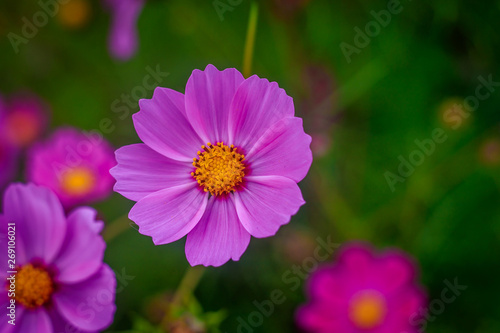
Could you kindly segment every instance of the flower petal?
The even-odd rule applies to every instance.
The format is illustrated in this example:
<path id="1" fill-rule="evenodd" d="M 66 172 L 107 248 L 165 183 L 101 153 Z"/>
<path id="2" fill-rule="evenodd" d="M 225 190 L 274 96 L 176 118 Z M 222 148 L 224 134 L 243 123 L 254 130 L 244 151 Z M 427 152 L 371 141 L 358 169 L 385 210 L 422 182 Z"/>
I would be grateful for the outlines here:
<path id="1" fill-rule="evenodd" d="M 107 5 L 112 8 L 113 14 L 108 41 L 108 46 L 110 54 L 115 58 L 122 61 L 129 60 L 137 51 L 139 41 L 138 43 L 137 21 L 144 5 L 144 0 L 138 0 L 126 1 L 122 0 L 108 0 Z"/>
<path id="2" fill-rule="evenodd" d="M 8 276 L 6 272 L 10 270 L 8 268 L 9 263 L 7 259 L 8 250 L 9 234 L 8 236 L 9 230 L 8 221 L 4 215 L 0 214 L 0 252 L 5 254 L 5 260 L 0 260 L 0 280 L 5 281 L 5 278 Z M 2 296 L 7 294 L 3 290 L 0 294 L 0 303 L 2 300 Z M 19 262 L 15 264 L 21 265 L 25 262 L 20 262 L 18 257 L 16 258 Z M 11 233 L 11 237 L 15 236 Z"/>
<path id="3" fill-rule="evenodd" d="M 187 83 L 186 88 L 186 111 L 188 119 L 196 131 L 204 141 L 204 143 L 221 141 L 228 142 L 228 121 L 230 110 L 230 106 L 237 89 L 244 81 L 242 74 L 234 68 L 230 68 L 223 71 L 220 71 L 212 65 L 208 65 L 204 71 L 194 70 Z"/>
<path id="4" fill-rule="evenodd" d="M 382 254 L 374 264 L 374 267 L 377 271 L 375 276 L 382 290 L 387 294 L 397 294 L 400 290 L 412 285 L 416 279 L 417 275 L 417 271 L 416 264 L 411 257 L 398 250 L 389 250 Z"/>
<path id="5" fill-rule="evenodd" d="M 296 214 L 301 206 L 305 203 L 302 197 L 300 189 L 294 181 L 288 178 L 279 176 L 247 176 L 244 188 L 240 191 L 235 193 L 235 205 L 238 216 L 245 229 L 253 236 L 259 238 L 272 236 L 276 233 L 280 226 L 289 222 L 292 215 Z"/>
<path id="6" fill-rule="evenodd" d="M 190 125 L 185 115 L 184 95 L 180 93 L 170 89 L 159 87 L 155 89 L 152 99 L 143 99 L 139 101 L 140 111 L 133 115 L 134 126 L 139 136 L 144 143 L 159 153 L 169 158 L 181 161 L 192 161 L 203 142 Z"/>
<path id="7" fill-rule="evenodd" d="M 349 330 L 349 324 L 345 318 L 343 311 L 347 307 L 332 308 L 330 304 L 321 303 L 305 304 L 299 308 L 296 313 L 296 321 L 299 327 L 301 327 L 305 332 L 326 333 L 334 332 L 351 333 L 357 332 Z"/>
<path id="8" fill-rule="evenodd" d="M 222 265 L 231 259 L 238 261 L 246 249 L 250 241 L 250 235 L 241 224 L 237 215 L 232 197 L 222 198 L 222 199 L 211 197 L 204 215 L 194 229 L 188 234 L 186 242 L 186 255 L 187 259 L 192 266 L 200 265 L 217 267 Z"/>
<path id="9" fill-rule="evenodd" d="M 109 326 L 112 322 L 116 308 L 115 303 L 116 278 L 114 272 L 106 265 L 102 265 L 101 269 L 94 275 L 82 282 L 74 284 L 62 284 L 53 296 L 53 300 L 60 314 L 72 325 L 79 329 L 87 331 L 98 330 L 102 330 Z"/>
<path id="10" fill-rule="evenodd" d="M 208 194 L 200 190 L 197 183 L 193 182 L 188 184 L 165 189 L 146 196 L 134 205 L 129 214 L 129 218 L 135 222 L 139 227 L 139 232 L 152 237 L 155 244 L 157 245 L 169 243 L 177 240 L 183 237 L 193 229 L 199 221 L 206 209 Z"/>
<path id="11" fill-rule="evenodd" d="M 0 333 L 14 333 L 20 331 L 16 331 L 22 321 L 23 315 L 25 311 L 25 308 L 16 304 L 15 311 L 15 320 L 16 326 L 8 323 L 12 318 L 8 314 L 13 310 L 6 308 L 11 305 L 10 303 L 12 299 L 8 297 L 8 293 L 5 287 L 0 293 L 0 305 L 1 309 L 0 314 L 3 319 L 0 323 Z M 1 280 L 5 281 L 4 279 Z"/>
<path id="12" fill-rule="evenodd" d="M 408 287 L 407 289 L 399 290 L 395 297 L 389 298 L 387 316 L 383 325 L 383 326 L 379 328 L 385 332 L 395 332 L 418 333 L 422 331 L 417 323 L 425 321 L 426 312 L 421 310 L 428 307 L 426 293 L 422 290 L 415 287 Z"/>
<path id="13" fill-rule="evenodd" d="M 275 82 L 270 83 L 267 79 L 262 79 L 254 75 L 241 84 L 236 93 L 232 102 L 229 117 L 229 141 L 237 147 L 244 147 L 248 152 L 260 137 L 275 123 L 281 119 L 294 116 L 294 107 L 292 98 L 288 96 L 284 90 L 279 88 L 278 84 Z"/>
<path id="14" fill-rule="evenodd" d="M 190 174 L 192 167 L 191 163 L 177 161 L 166 157 L 158 153 L 144 144 L 132 144 L 134 145 L 124 146 L 116 151 L 116 157 L 118 165 L 109 171 L 117 181 L 115 185 L 114 190 L 131 200 L 138 201 L 150 194 L 160 190 L 188 183 L 193 178 Z"/>
<path id="15" fill-rule="evenodd" d="M 353 242 L 343 247 L 340 252 L 338 258 L 338 263 L 341 268 L 347 271 L 352 272 L 356 272 L 357 274 L 370 275 L 374 262 L 374 258 L 373 250 L 370 245 L 360 242 Z"/>
<path id="16" fill-rule="evenodd" d="M 327 302 L 331 305 L 336 304 L 342 304 L 348 298 L 352 291 L 347 289 L 345 281 L 342 276 L 336 273 L 335 268 L 325 266 L 318 269 L 312 274 L 307 283 L 307 289 L 310 296 L 311 300 Z"/>
<path id="17" fill-rule="evenodd" d="M 99 233 L 105 225 L 102 221 L 96 221 L 97 212 L 93 209 L 88 207 L 84 207 L 73 210 L 68 217 L 68 228 L 65 240 L 62 247 L 63 250 L 54 261 L 55 266 L 59 269 L 57 280 L 64 283 L 72 283 L 79 282 L 86 279 L 100 269 L 104 255 L 106 245 Z"/>
<path id="18" fill-rule="evenodd" d="M 353 242 L 341 248 L 338 258 L 338 264 L 336 268 L 338 270 L 338 274 L 342 274 L 350 282 L 346 286 L 351 292 L 355 289 L 359 290 L 362 289 L 374 289 L 378 290 L 378 286 L 375 282 L 374 275 L 380 273 L 374 270 L 375 257 L 373 253 L 373 249 L 367 244 L 360 242 Z"/>
<path id="19" fill-rule="evenodd" d="M 8 222 L 14 222 L 16 225 L 16 248 L 17 260 L 24 263 L 36 258 L 43 259 L 47 264 L 51 263 L 61 247 L 66 233 L 66 221 L 61 204 L 57 198 L 49 189 L 30 184 L 26 185 L 18 184 L 14 184 L 7 189 L 4 196 L 4 216 Z"/>
<path id="20" fill-rule="evenodd" d="M 53 327 L 49 316 L 44 308 L 39 308 L 35 310 L 30 311 L 24 310 L 21 317 L 18 312 L 20 307 L 17 307 L 16 312 L 16 333 L 32 332 L 43 333 L 53 333 Z"/>
<path id="21" fill-rule="evenodd" d="M 48 313 L 51 319 L 53 327 L 54 333 L 97 333 L 100 332 L 96 330 L 92 331 L 89 331 L 85 330 L 84 332 L 77 328 L 72 325 L 53 307 L 52 307 L 48 309 Z"/>
<path id="22" fill-rule="evenodd" d="M 311 137 L 304 132 L 302 123 L 302 119 L 294 117 L 292 118 L 284 118 L 273 125 L 266 131 L 256 143 L 247 155 L 246 159 L 251 161 L 252 176 L 271 175 L 280 175 L 290 178 L 296 182 L 301 181 L 306 175 L 312 163 L 312 152 L 310 148 Z"/>

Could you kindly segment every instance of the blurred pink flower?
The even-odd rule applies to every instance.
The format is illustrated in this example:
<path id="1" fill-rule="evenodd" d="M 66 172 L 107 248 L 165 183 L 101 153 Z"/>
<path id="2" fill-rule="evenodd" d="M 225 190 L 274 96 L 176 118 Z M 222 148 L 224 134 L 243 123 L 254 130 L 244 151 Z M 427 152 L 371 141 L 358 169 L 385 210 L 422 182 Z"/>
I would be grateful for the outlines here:
<path id="1" fill-rule="evenodd" d="M 112 323 L 115 310 L 114 304 L 116 281 L 113 271 L 102 261 L 106 245 L 99 233 L 105 225 L 100 221 L 96 221 L 96 213 L 93 209 L 86 207 L 75 209 L 66 217 L 58 199 L 50 190 L 30 184 L 26 185 L 15 184 L 8 187 L 4 196 L 3 212 L 0 216 L 0 246 L 2 253 L 8 254 L 8 241 L 12 240 L 12 231 L 15 227 L 15 264 L 7 259 L 0 261 L 0 273 L 4 286 L 0 296 L 1 315 L 3 319 L 0 324 L 0 331 L 4 333 L 27 332 L 51 333 L 68 332 L 96 332 L 104 329 Z M 15 307 L 15 325 L 8 324 L 10 307 Z M 9 293 L 13 276 L 15 280 L 15 295 Z M 14 228 L 8 228 L 8 224 L 15 224 Z M 17 273 L 7 273 L 13 270 Z"/>
<path id="2" fill-rule="evenodd" d="M 293 100 L 274 82 L 254 76 L 246 79 L 235 69 L 218 70 L 209 64 L 204 71 L 194 70 L 187 83 L 185 95 L 167 88 L 156 88 L 152 100 L 140 100 L 140 112 L 133 116 L 136 131 L 145 144 L 138 144 L 122 147 L 116 153 L 118 165 L 110 171 L 117 180 L 115 190 L 128 198 L 137 202 L 130 212 L 129 218 L 139 225 L 140 233 L 151 236 L 156 245 L 173 242 L 187 235 L 186 256 L 191 265 L 219 266 L 231 259 L 238 260 L 246 249 L 252 236 L 260 238 L 274 235 L 282 225 L 286 224 L 304 202 L 298 184 L 306 175 L 312 162 L 311 137 L 303 132 L 302 119 L 294 117 Z"/>
<path id="3" fill-rule="evenodd" d="M 425 294 L 417 283 L 417 270 L 413 261 L 405 254 L 396 250 L 389 250 L 377 255 L 369 246 L 360 244 L 351 244 L 344 247 L 335 264 L 321 268 L 312 274 L 308 281 L 307 290 L 309 302 L 298 310 L 296 317 L 299 326 L 308 332 L 371 333 L 397 333 L 401 332 L 414 333 L 419 332 L 419 327 L 411 324 L 420 318 L 419 309 L 426 306 L 426 298 Z"/>
<path id="4" fill-rule="evenodd" d="M 49 109 L 45 102 L 35 95 L 31 93 L 20 93 L 11 97 L 8 101 L 4 102 L 4 111 L 3 115 L 0 114 L 1 131 L 3 132 L 6 140 L 12 145 L 19 148 L 25 148 L 35 141 L 41 135 L 48 125 Z"/>
<path id="5" fill-rule="evenodd" d="M 104 0 L 105 6 L 109 8 L 111 12 L 111 22 L 108 40 L 108 46 L 111 56 L 118 60 L 126 61 L 132 58 L 137 52 L 139 42 L 138 41 L 137 22 L 141 12 L 145 3 L 145 0 Z"/>
<path id="6" fill-rule="evenodd" d="M 36 184 L 45 186 L 53 190 L 60 199 L 63 205 L 67 209 L 75 206 L 105 199 L 111 194 L 114 180 L 108 171 L 116 164 L 112 147 L 105 139 L 92 137 L 72 128 L 64 128 L 57 130 L 48 140 L 36 144 L 28 151 L 27 162 L 27 179 Z"/>

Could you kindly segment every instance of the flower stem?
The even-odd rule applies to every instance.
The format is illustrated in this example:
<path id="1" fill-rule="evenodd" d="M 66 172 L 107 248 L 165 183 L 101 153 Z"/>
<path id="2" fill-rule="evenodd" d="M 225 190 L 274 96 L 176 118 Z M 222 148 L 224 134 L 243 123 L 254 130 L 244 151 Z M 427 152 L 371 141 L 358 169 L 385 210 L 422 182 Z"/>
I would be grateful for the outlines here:
<path id="1" fill-rule="evenodd" d="M 174 296 L 172 303 L 177 305 L 184 303 L 189 300 L 190 295 L 191 296 L 202 277 L 206 269 L 204 266 L 197 266 L 193 267 L 189 267 L 181 281 L 177 290 Z"/>
<path id="2" fill-rule="evenodd" d="M 130 228 L 131 228 L 130 221 L 128 217 L 128 214 L 125 214 L 117 219 L 110 223 L 106 224 L 106 227 L 102 235 L 106 243 L 108 243 L 116 237 L 124 232 Z"/>
<path id="3" fill-rule="evenodd" d="M 197 286 L 203 275 L 206 269 L 204 266 L 196 266 L 194 267 L 189 267 L 186 272 L 179 285 L 178 289 L 174 295 L 169 307 L 166 311 L 162 320 L 161 319 L 160 328 L 167 331 L 170 322 L 174 319 L 172 315 L 172 310 L 180 306 L 186 306 L 189 302 L 189 300 Z"/>
<path id="4" fill-rule="evenodd" d="M 254 0 L 251 5 L 247 33 L 245 45 L 244 55 L 243 62 L 243 74 L 246 78 L 250 76 L 252 71 L 252 62 L 254 50 L 255 40 L 257 27 L 258 17 L 258 3 Z"/>

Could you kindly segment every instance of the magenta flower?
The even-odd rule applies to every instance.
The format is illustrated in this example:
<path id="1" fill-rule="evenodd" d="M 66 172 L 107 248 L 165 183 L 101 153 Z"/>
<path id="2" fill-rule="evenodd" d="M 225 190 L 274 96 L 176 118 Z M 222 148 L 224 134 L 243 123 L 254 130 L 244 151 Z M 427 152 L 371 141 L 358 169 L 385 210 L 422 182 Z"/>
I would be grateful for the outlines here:
<path id="1" fill-rule="evenodd" d="M 23 148 L 28 146 L 32 143 L 41 135 L 48 125 L 48 115 L 49 117 L 48 106 L 38 96 L 28 93 L 22 93 L 12 97 L 4 105 L 5 110 L 2 116 L 0 113 L 1 130 L 4 134 L 5 138 L 11 145 L 19 148 Z"/>
<path id="2" fill-rule="evenodd" d="M 71 128 L 58 129 L 46 142 L 36 144 L 28 151 L 27 162 L 27 177 L 30 182 L 48 187 L 57 195 L 66 209 L 82 204 L 103 200 L 111 194 L 114 181 L 113 177 L 109 174 L 109 169 L 116 165 L 112 148 L 109 143 L 100 136 L 96 138 L 95 134 L 87 134 Z"/>
<path id="3" fill-rule="evenodd" d="M 118 165 L 110 171 L 117 181 L 115 190 L 128 198 L 137 202 L 128 215 L 139 227 L 142 234 L 151 236 L 156 245 L 170 243 L 187 235 L 186 256 L 191 265 L 220 266 L 230 259 L 239 260 L 249 243 L 251 235 L 259 238 L 271 236 L 295 214 L 304 201 L 297 183 L 305 177 L 312 162 L 310 146 L 311 138 L 304 133 L 301 119 L 294 117 L 293 100 L 276 84 L 255 76 L 246 79 L 235 69 L 220 71 L 210 64 L 204 71 L 194 70 L 188 81 L 185 94 L 165 88 L 156 88 L 152 100 L 140 100 L 140 111 L 133 116 L 136 131 L 144 143 L 121 147 L 116 153 Z"/>
<path id="4" fill-rule="evenodd" d="M 0 296 L 0 303 L 3 319 L 0 323 L 0 331 L 4 333 L 25 332 L 55 333 L 66 332 L 96 332 L 108 327 L 112 322 L 115 310 L 114 300 L 115 296 L 116 279 L 112 270 L 102 262 L 105 248 L 105 244 L 99 233 L 105 225 L 100 221 L 96 221 L 96 211 L 85 206 L 72 211 L 66 218 L 61 204 L 55 195 L 48 189 L 32 185 L 15 184 L 8 187 L 4 196 L 3 212 L 0 216 L 0 247 L 5 259 L 0 261 L 0 273 L 4 286 Z M 15 244 L 15 258 L 7 261 L 8 248 L 9 241 L 9 246 Z M 11 292 L 11 283 L 15 278 L 15 293 Z M 15 318 L 15 326 L 9 322 Z M 10 316 L 14 311 L 16 316 Z"/>
<path id="5" fill-rule="evenodd" d="M 138 45 L 138 41 L 137 22 L 146 0 L 105 0 L 105 4 L 112 12 L 111 26 L 108 41 L 108 46 L 110 54 L 116 59 L 123 61 L 126 61 L 133 57 L 137 51 Z"/>
<path id="6" fill-rule="evenodd" d="M 426 304 L 425 295 L 417 283 L 417 272 L 414 262 L 405 254 L 395 250 L 390 250 L 378 255 L 374 254 L 372 249 L 365 245 L 357 244 L 350 244 L 343 249 L 335 265 L 321 268 L 312 274 L 308 282 L 308 293 L 310 300 L 308 304 L 299 309 L 296 316 L 298 324 L 307 332 L 325 333 L 330 332 L 353 333 L 418 333 L 418 326 L 412 325 L 421 319 L 418 314 L 419 309 Z"/>

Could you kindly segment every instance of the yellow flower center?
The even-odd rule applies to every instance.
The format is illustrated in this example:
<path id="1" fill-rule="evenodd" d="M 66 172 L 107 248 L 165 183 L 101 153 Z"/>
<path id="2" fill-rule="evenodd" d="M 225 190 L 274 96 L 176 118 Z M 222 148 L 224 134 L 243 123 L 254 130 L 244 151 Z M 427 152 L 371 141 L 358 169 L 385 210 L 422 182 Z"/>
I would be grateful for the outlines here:
<path id="1" fill-rule="evenodd" d="M 364 291 L 354 296 L 351 302 L 349 312 L 349 317 L 356 327 L 363 329 L 371 329 L 382 323 L 385 317 L 387 309 L 384 297 L 379 293 L 375 291 Z"/>
<path id="2" fill-rule="evenodd" d="M 34 267 L 31 263 L 22 267 L 15 276 L 15 294 L 14 299 L 25 307 L 31 309 L 39 307 L 50 301 L 50 297 L 54 290 L 54 287 L 52 279 L 49 273 L 44 268 Z"/>
<path id="3" fill-rule="evenodd" d="M 202 151 L 197 152 L 198 157 L 193 159 L 193 165 L 197 169 L 190 174 L 195 178 L 199 185 L 204 187 L 204 191 L 214 196 L 231 193 L 238 185 L 242 183 L 245 172 L 244 155 L 240 154 L 233 145 L 230 146 L 224 145 L 221 141 L 214 146 L 210 143 L 202 146 Z"/>
<path id="4" fill-rule="evenodd" d="M 65 192 L 71 195 L 79 196 L 84 195 L 90 192 L 94 187 L 96 181 L 95 177 L 93 173 L 90 169 L 86 168 L 76 168 L 71 170 L 66 171 L 62 176 L 62 187 Z"/>

